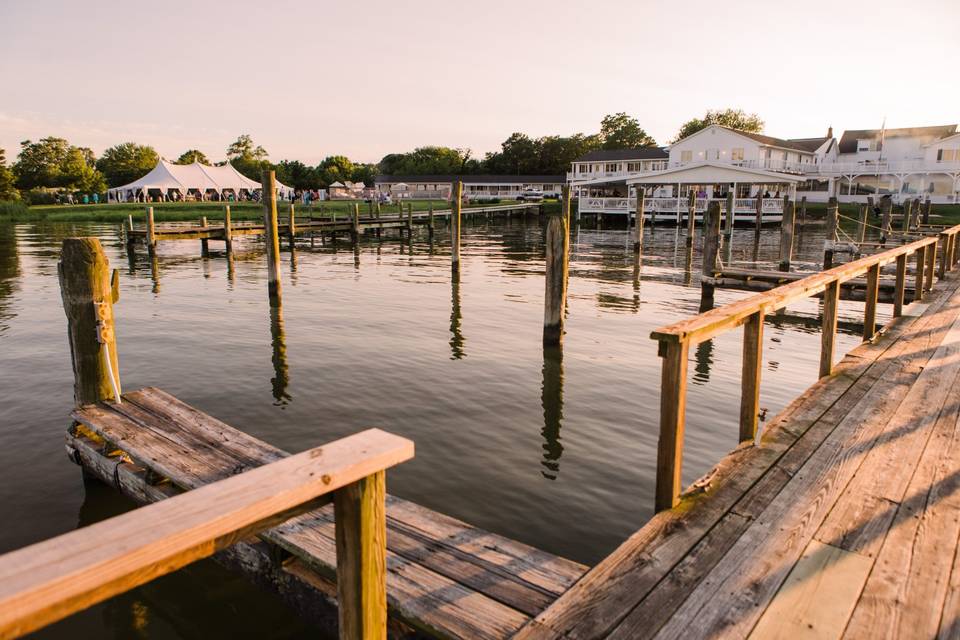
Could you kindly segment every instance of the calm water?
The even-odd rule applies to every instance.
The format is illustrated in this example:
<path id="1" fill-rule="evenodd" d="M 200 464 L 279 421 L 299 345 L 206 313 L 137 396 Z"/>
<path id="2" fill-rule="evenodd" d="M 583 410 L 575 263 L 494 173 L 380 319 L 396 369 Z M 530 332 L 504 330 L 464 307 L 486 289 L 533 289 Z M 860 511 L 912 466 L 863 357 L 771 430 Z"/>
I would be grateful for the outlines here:
<path id="1" fill-rule="evenodd" d="M 562 352 L 542 349 L 543 245 L 538 222 L 466 223 L 462 277 L 459 286 L 451 284 L 448 239 L 442 231 L 431 248 L 424 235 L 409 246 L 394 239 L 366 240 L 358 252 L 346 245 L 309 248 L 308 240 L 283 256 L 284 299 L 281 314 L 270 314 L 262 245 L 253 239 L 240 242 L 232 274 L 217 242 L 209 259 L 199 257 L 199 241 L 161 243 L 155 266 L 142 253 L 130 262 L 114 225 L 0 225 L 0 547 L 2 553 L 129 509 L 111 489 L 81 482 L 80 471 L 65 456 L 63 444 L 72 400 L 72 379 L 56 270 L 60 240 L 69 235 L 98 235 L 113 265 L 121 269 L 121 299 L 115 310 L 123 387 L 157 386 L 243 430 L 289 451 L 299 451 L 374 425 L 415 440 L 417 458 L 388 473 L 388 491 L 477 525 L 585 563 L 595 563 L 652 516 L 660 365 L 650 330 L 698 312 L 700 274 L 684 270 L 683 234 L 671 228 L 648 229 L 642 266 L 637 270 L 625 229 L 574 228 L 566 338 Z M 300 637 L 311 634 L 279 603 L 206 561 L 75 616 L 39 634 L 44 637 L 119 637 L 182 638 L 242 636 Z M 691 354 L 684 480 L 693 481 L 736 444 L 741 336 L 739 329 L 702 345 Z M 820 341 L 816 302 L 806 301 L 766 324 L 761 405 L 772 415 L 815 380 Z M 800 262 L 815 267 L 823 237 L 809 229 L 801 235 Z M 753 261 L 752 230 L 736 231 L 733 260 L 742 267 Z M 758 259 L 766 265 L 777 256 L 778 235 L 764 230 Z M 841 316 L 859 320 L 862 304 L 841 303 Z M 844 352 L 860 342 L 852 332 L 841 334 L 838 348 Z M 717 291 L 718 305 L 744 295 L 740 292 Z"/>

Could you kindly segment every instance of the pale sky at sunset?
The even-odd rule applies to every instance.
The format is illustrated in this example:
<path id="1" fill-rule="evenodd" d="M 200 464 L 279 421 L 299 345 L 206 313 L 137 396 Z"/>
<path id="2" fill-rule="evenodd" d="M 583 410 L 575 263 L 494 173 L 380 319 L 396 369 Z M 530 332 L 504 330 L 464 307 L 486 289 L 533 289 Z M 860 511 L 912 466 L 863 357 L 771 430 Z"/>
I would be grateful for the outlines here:
<path id="1" fill-rule="evenodd" d="M 836 130 L 880 127 L 885 116 L 889 127 L 955 123 L 960 121 L 960 89 L 955 66 L 960 57 L 960 0 L 867 1 L 855 0 L 601 1 L 379 1 L 356 3 L 272 1 L 0 0 L 0 144 L 12 161 L 21 141 L 54 134 L 97 151 L 127 140 L 153 145 L 161 155 L 174 158 L 192 146 L 218 161 L 237 134 L 248 133 L 269 151 L 271 160 L 298 159 L 312 164 L 339 152 L 359 161 L 378 161 L 384 154 L 426 145 L 470 147 L 479 158 L 516 130 L 535 136 L 595 132 L 603 115 L 625 110 L 664 145 L 684 121 L 711 108 L 737 107 L 762 115 L 768 134 L 787 138 L 824 135 L 829 124 Z"/>

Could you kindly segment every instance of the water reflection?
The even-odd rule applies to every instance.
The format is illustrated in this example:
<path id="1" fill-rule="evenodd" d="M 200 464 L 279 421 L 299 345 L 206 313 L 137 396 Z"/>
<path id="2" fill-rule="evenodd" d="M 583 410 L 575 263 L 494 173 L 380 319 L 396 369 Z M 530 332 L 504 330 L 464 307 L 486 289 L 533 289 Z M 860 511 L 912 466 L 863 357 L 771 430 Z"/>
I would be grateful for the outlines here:
<path id="1" fill-rule="evenodd" d="M 13 225 L 0 224 L 0 333 L 6 332 L 8 321 L 13 318 L 12 306 L 13 296 L 19 289 L 17 284 L 20 273 L 19 258 L 15 230 Z"/>
<path id="2" fill-rule="evenodd" d="M 152 287 L 152 293 L 156 295 L 160 294 L 160 275 L 158 258 L 156 252 L 152 251 L 149 253 Z"/>
<path id="3" fill-rule="evenodd" d="M 695 383 L 705 384 L 709 382 L 710 378 L 710 370 L 713 363 L 713 340 L 710 339 L 698 344 L 695 351 L 695 359 L 696 363 L 693 378 Z"/>
<path id="4" fill-rule="evenodd" d="M 462 319 L 461 308 L 460 283 L 460 274 L 457 270 L 452 272 L 451 287 L 452 307 L 450 319 L 450 326 L 451 338 L 449 342 L 451 349 L 451 359 L 459 360 L 465 357 L 464 345 L 465 340 L 461 330 Z"/>
<path id="5" fill-rule="evenodd" d="M 270 322 L 272 353 L 272 362 L 275 376 L 271 379 L 272 393 L 277 405 L 287 405 L 292 399 L 287 390 L 290 381 L 282 306 L 280 298 L 273 298 L 270 304 Z"/>
<path id="6" fill-rule="evenodd" d="M 559 472 L 559 461 L 563 452 L 560 433 L 563 419 L 563 359 L 562 346 L 544 346 L 543 350 L 542 383 L 541 403 L 543 411 L 544 424 L 541 434 L 544 438 L 541 475 L 550 480 L 555 480 Z"/>

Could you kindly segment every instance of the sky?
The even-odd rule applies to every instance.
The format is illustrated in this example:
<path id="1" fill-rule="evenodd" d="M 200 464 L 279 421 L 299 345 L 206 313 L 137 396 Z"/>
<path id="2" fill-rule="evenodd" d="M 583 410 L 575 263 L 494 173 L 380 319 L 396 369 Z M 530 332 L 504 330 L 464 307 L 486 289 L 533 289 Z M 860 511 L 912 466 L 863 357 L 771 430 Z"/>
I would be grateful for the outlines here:
<path id="1" fill-rule="evenodd" d="M 239 134 L 248 133 L 269 152 L 271 160 L 296 159 L 314 165 L 327 155 L 344 154 L 356 161 L 377 162 L 384 154 L 432 144 L 471 149 L 475 158 L 495 149 L 514 131 L 534 136 L 597 132 L 603 115 L 625 111 L 662 145 L 670 141 L 683 122 L 710 109 L 733 107 L 759 114 L 766 122 L 765 133 L 779 137 L 812 137 L 854 129 L 947 124 L 960 122 L 960 87 L 954 66 L 960 58 L 960 0 L 803 0 L 671 0 L 541 0 L 309 2 L 271 1 L 0 0 L 0 145 L 12 161 L 24 140 L 54 135 L 99 152 L 122 141 L 149 144 L 168 159 L 196 147 L 216 162 Z"/>

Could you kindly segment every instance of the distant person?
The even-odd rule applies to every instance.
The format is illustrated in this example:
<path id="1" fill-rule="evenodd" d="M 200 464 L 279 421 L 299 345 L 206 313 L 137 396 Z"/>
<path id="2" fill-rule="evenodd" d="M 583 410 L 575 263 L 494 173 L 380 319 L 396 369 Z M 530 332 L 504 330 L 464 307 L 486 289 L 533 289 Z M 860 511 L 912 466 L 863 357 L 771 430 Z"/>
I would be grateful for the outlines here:
<path id="1" fill-rule="evenodd" d="M 99 202 L 100 198 L 98 193 L 94 193 L 93 196 L 93 202 L 95 205 L 100 203 Z"/>
<path id="2" fill-rule="evenodd" d="M 769 191 L 767 190 L 765 190 L 763 196 L 765 198 L 770 198 L 771 196 Z"/>
<path id="3" fill-rule="evenodd" d="M 85 205 L 89 204 L 89 198 L 88 194 L 84 193 L 82 197 L 82 203 Z"/>

